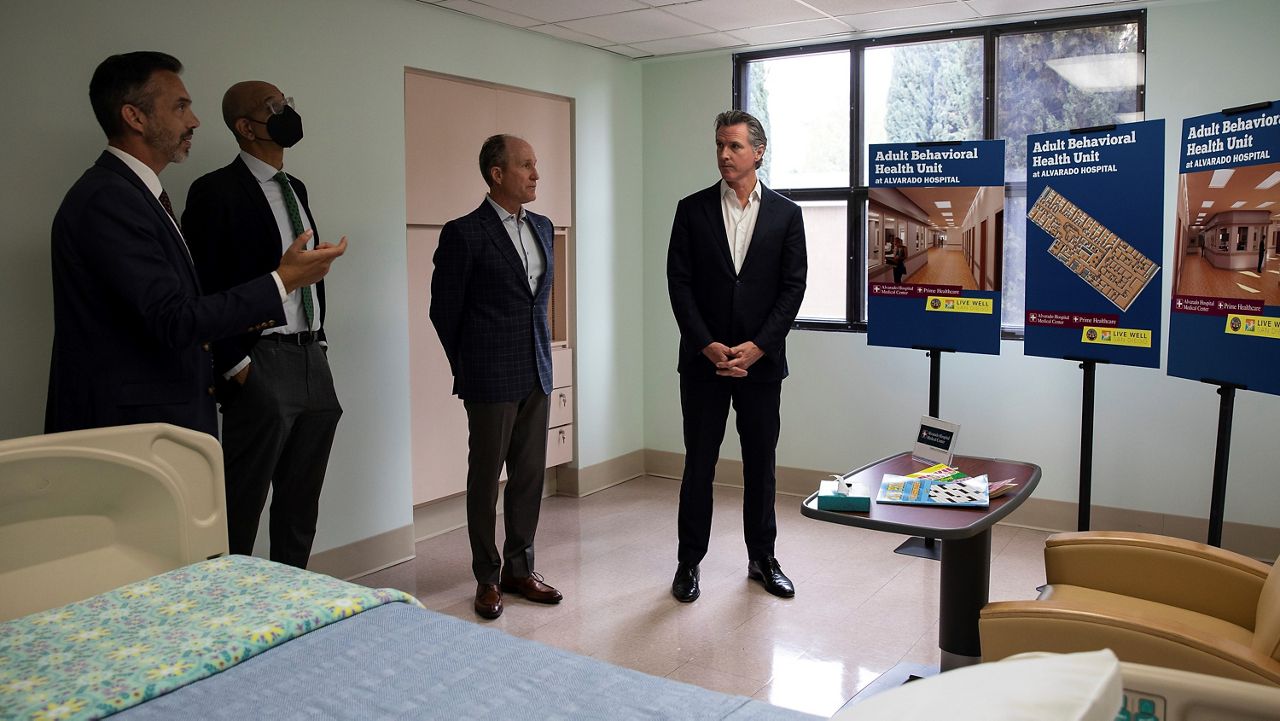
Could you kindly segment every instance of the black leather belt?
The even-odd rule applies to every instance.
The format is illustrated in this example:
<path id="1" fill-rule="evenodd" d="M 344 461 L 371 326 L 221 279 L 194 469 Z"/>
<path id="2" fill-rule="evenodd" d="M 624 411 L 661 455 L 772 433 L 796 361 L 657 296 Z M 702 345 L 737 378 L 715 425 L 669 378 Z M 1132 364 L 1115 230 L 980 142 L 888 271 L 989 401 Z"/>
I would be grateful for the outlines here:
<path id="1" fill-rule="evenodd" d="M 263 339 L 270 339 L 282 343 L 293 345 L 303 346 L 308 345 L 319 340 L 319 333 L 312 331 L 304 331 L 299 333 L 289 334 L 274 333 L 262 335 Z"/>

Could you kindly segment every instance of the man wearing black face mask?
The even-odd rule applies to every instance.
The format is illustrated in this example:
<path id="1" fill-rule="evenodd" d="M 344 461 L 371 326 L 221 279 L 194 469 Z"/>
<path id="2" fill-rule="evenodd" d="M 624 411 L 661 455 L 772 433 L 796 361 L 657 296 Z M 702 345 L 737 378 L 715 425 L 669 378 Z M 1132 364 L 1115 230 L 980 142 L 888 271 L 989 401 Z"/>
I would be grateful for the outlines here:
<path id="1" fill-rule="evenodd" d="M 341 412 L 328 363 L 324 325 L 325 297 L 323 282 L 293 290 L 285 304 L 286 324 L 213 343 L 214 367 L 221 379 L 217 394 L 222 414 L 229 541 L 230 553 L 251 554 L 269 487 L 272 491 L 269 532 L 271 560 L 305 568 L 316 529 L 319 497 L 336 428 Z M 205 292 L 219 291 L 271 270 L 279 261 L 281 245 L 305 230 L 315 230 L 304 183 L 284 172 L 284 151 L 302 139 L 302 122 L 289 99 L 275 86 L 258 80 L 234 84 L 223 97 L 223 118 L 242 150 L 232 163 L 193 182 L 182 219 Z"/>

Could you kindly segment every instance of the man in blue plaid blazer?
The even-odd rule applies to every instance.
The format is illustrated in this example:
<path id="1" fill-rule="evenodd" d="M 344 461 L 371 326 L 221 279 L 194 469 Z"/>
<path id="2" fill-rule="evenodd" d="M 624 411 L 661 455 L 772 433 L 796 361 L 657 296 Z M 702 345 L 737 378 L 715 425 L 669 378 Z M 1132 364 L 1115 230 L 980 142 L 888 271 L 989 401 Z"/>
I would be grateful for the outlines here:
<path id="1" fill-rule="evenodd" d="M 522 207 L 535 199 L 538 176 L 534 151 L 524 139 L 497 134 L 484 141 L 478 162 L 490 192 L 474 212 L 445 224 L 434 259 L 430 315 L 451 366 L 455 394 L 465 402 L 469 431 L 467 494 L 468 531 L 477 586 L 475 609 L 479 616 L 495 619 L 503 613 L 503 590 L 539 603 L 558 603 L 563 596 L 534 573 L 534 544 L 545 468 L 548 395 L 552 388 L 548 307 L 553 275 L 552 223 L 546 218 Z M 505 463 L 509 474 L 504 497 L 505 543 L 500 555 L 494 538 L 499 475 Z"/>

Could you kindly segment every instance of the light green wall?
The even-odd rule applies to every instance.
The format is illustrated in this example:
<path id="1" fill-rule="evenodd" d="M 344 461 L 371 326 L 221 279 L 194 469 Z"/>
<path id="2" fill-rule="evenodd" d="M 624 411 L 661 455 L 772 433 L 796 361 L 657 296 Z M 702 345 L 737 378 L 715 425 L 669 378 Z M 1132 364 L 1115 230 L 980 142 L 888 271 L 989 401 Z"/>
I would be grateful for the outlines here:
<path id="1" fill-rule="evenodd" d="M 667 300 L 664 271 L 666 238 L 677 198 L 716 181 L 710 120 L 731 103 L 732 59 L 726 54 L 646 63 L 644 78 L 645 183 L 645 329 L 646 447 L 668 451 L 682 451 L 675 356 L 678 333 Z M 777 460 L 783 465 L 822 469 L 846 469 L 906 447 L 928 405 L 928 361 L 920 351 L 867 347 L 865 335 L 793 330 L 787 344 L 792 376 L 783 386 L 783 430 Z M 1208 513 L 1218 402 L 1212 386 L 1166 377 L 1162 370 L 1098 366 L 1093 495 L 1095 504 L 1192 516 Z M 1269 0 L 1230 1 L 1155 7 L 1148 17 L 1147 117 L 1167 119 L 1166 218 L 1172 219 L 1180 119 L 1254 101 L 1280 98 L 1275 68 L 1280 66 L 1280 51 L 1273 34 L 1280 25 L 1280 4 Z M 1003 342 L 1001 357 L 949 354 L 942 359 L 941 415 L 962 424 L 960 443 L 964 453 L 1029 459 L 1043 466 L 1044 476 L 1036 497 L 1072 501 L 1077 498 L 1082 373 L 1075 363 L 1023 356 L 1020 342 Z M 1225 519 L 1275 527 L 1280 511 L 1274 450 L 1280 433 L 1280 398 L 1242 391 L 1237 398 Z M 721 455 L 740 459 L 737 441 L 730 431 Z M 1172 275 L 1164 273 L 1166 298 Z"/>
<path id="2" fill-rule="evenodd" d="M 64 193 L 105 145 L 86 98 L 92 68 L 109 54 L 139 49 L 163 49 L 186 63 L 184 78 L 202 121 L 190 160 L 163 172 L 162 180 L 179 206 L 192 179 L 230 161 L 236 148 L 218 113 L 221 94 L 231 82 L 255 77 L 272 81 L 297 99 L 308 137 L 287 155 L 290 170 L 307 181 L 318 225 L 328 238 L 349 234 L 352 247 L 329 276 L 331 360 L 344 411 L 323 496 L 317 552 L 375 535 L 410 523 L 408 367 L 405 249 L 403 70 L 407 66 L 517 86 L 575 98 L 576 162 L 578 461 L 587 466 L 643 447 L 641 387 L 625 379 L 641 377 L 640 286 L 641 66 L 592 49 L 500 26 L 408 0 L 310 0 L 240 1 L 70 0 L 46 3 L 5 3 L 0 12 L 0 57 L 8 106 L 0 119 L 0 134 L 6 139 L 0 191 L 4 260 L 0 265 L 0 321 L 6 328 L 5 352 L 0 355 L 0 439 L 41 432 L 52 323 L 48 251 L 50 221 Z"/>

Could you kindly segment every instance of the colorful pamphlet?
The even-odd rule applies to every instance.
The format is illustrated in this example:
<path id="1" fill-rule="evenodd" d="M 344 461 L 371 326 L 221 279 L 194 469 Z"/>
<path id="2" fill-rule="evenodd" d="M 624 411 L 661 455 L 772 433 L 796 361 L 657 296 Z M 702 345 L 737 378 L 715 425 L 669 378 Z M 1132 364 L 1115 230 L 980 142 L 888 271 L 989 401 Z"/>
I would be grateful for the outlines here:
<path id="1" fill-rule="evenodd" d="M 988 479 L 985 474 L 975 477 L 968 477 L 947 481 L 919 478 L 890 474 L 884 474 L 876 501 L 877 503 L 966 507 L 989 507 Z"/>

